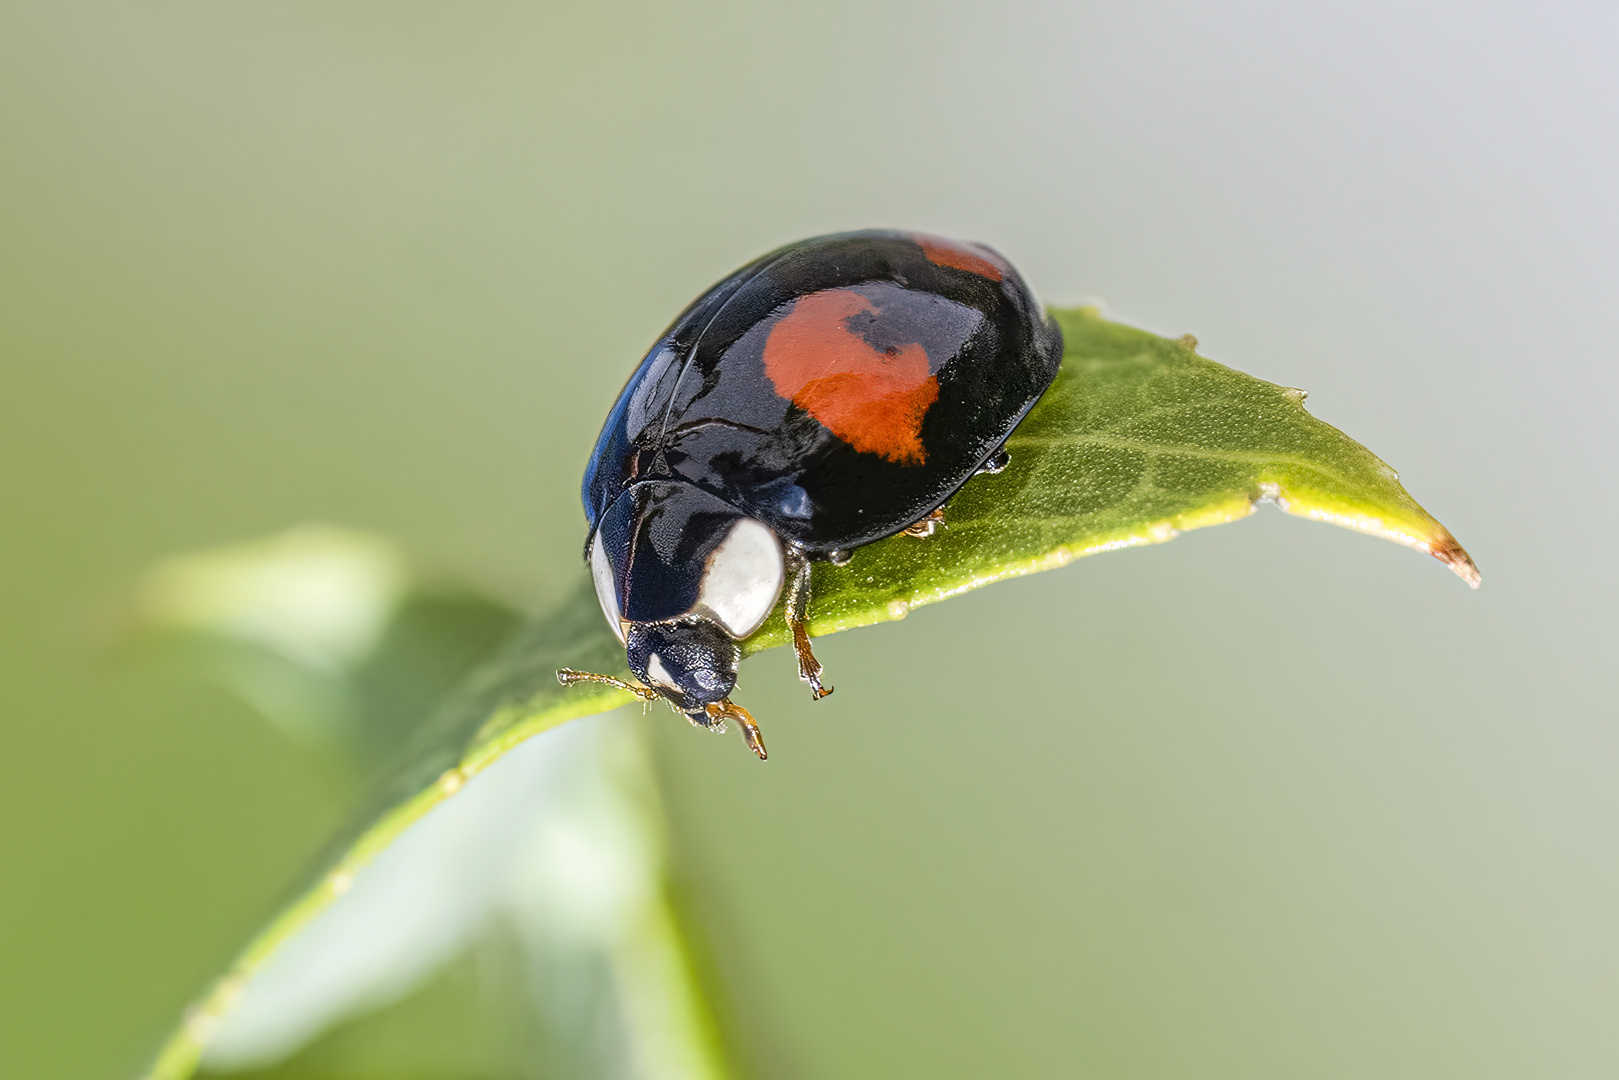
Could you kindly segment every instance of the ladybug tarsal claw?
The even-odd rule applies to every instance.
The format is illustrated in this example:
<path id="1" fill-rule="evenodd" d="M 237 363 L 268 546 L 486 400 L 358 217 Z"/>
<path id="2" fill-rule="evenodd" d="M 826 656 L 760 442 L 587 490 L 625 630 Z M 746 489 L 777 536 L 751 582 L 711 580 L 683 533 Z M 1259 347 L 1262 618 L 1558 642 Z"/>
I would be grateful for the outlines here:
<path id="1" fill-rule="evenodd" d="M 823 687 L 820 678 L 824 669 L 814 656 L 810 645 L 809 638 L 802 622 L 795 620 L 789 614 L 789 625 L 792 633 L 799 664 L 799 677 L 811 687 L 813 700 L 819 700 L 833 693 L 832 687 Z"/>
<path id="2" fill-rule="evenodd" d="M 800 679 L 810 685 L 813 700 L 819 700 L 833 693 L 833 687 L 822 687 L 821 678 L 824 669 L 814 656 L 805 624 L 809 597 L 811 565 L 806 558 L 790 556 L 796 563 L 785 613 L 786 621 L 791 632 L 798 661 Z"/>
<path id="3" fill-rule="evenodd" d="M 591 682 L 610 686 L 630 693 L 644 701 L 653 701 L 660 695 L 651 688 L 610 676 L 562 668 L 556 672 L 558 682 L 565 687 L 584 682 Z"/>
<path id="4" fill-rule="evenodd" d="M 705 711 L 709 719 L 710 725 L 723 725 L 726 720 L 733 719 L 737 721 L 747 746 L 761 761 L 766 760 L 768 756 L 759 727 L 751 715 L 743 708 L 727 699 L 705 705 Z"/>

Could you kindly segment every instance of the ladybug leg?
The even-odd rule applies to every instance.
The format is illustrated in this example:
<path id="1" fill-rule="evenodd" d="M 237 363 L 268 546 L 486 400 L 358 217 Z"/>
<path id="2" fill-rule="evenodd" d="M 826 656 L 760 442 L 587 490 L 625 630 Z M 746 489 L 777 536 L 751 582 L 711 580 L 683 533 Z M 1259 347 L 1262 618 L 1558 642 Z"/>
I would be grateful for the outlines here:
<path id="1" fill-rule="evenodd" d="M 903 530 L 904 535 L 920 538 L 924 538 L 932 535 L 936 529 L 944 525 L 945 518 L 944 509 L 940 507 L 933 510 L 925 517 L 912 524 Z"/>
<path id="2" fill-rule="evenodd" d="M 824 669 L 814 656 L 805 626 L 810 592 L 811 563 L 800 555 L 790 552 L 789 559 L 794 571 L 785 614 L 798 658 L 800 679 L 810 685 L 813 700 L 818 700 L 832 693 L 832 687 L 822 687 L 821 678 Z"/>
<path id="3" fill-rule="evenodd" d="M 557 671 L 558 682 L 564 686 L 571 686 L 585 681 L 607 685 L 626 691 L 645 701 L 655 700 L 660 696 L 656 690 L 636 683 L 632 683 L 610 676 L 564 668 Z"/>
<path id="4" fill-rule="evenodd" d="M 704 707 L 708 718 L 706 726 L 723 730 L 726 719 L 733 719 L 737 721 L 749 750 L 753 751 L 760 760 L 766 760 L 768 756 L 759 727 L 752 716 L 745 709 L 726 698 L 718 702 L 710 703 Z"/>

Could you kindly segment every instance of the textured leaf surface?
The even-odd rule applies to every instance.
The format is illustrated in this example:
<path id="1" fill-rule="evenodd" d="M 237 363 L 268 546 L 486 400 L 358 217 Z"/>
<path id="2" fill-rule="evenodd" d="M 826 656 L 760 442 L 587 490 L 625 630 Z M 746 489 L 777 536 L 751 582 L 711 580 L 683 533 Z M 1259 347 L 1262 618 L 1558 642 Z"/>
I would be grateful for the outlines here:
<path id="1" fill-rule="evenodd" d="M 1003 473 L 975 478 L 946 506 L 946 526 L 926 539 L 899 536 L 862 548 L 845 567 L 816 566 L 810 628 L 817 635 L 903 617 L 910 609 L 1005 578 L 1059 567 L 1085 554 L 1169 540 L 1183 531 L 1239 519 L 1267 500 L 1287 511 L 1400 542 L 1440 558 L 1473 587 L 1480 581 L 1474 564 L 1450 534 L 1406 493 L 1393 470 L 1347 436 L 1305 412 L 1302 392 L 1261 381 L 1197 356 L 1192 339 L 1171 340 L 1102 319 L 1093 308 L 1058 311 L 1068 347 L 1059 379 L 1007 443 L 1013 461 Z M 524 630 L 419 732 L 409 763 L 334 858 L 328 872 L 260 935 L 167 1047 L 152 1074 L 163 1078 L 189 1075 L 202 1040 L 247 977 L 413 822 L 460 789 L 469 777 L 530 736 L 571 719 L 625 703 L 624 693 L 588 684 L 565 689 L 554 681 L 557 667 L 624 674 L 623 652 L 603 622 L 582 568 L 580 588 L 561 609 Z M 786 643 L 780 612 L 746 645 L 750 652 Z"/>

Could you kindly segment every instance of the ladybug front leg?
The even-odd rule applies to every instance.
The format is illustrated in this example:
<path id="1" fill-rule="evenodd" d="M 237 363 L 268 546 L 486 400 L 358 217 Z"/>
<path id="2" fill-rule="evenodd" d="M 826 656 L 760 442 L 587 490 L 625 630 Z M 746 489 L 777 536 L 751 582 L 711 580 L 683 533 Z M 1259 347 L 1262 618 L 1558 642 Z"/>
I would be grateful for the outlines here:
<path id="1" fill-rule="evenodd" d="M 725 698 L 718 702 L 709 704 L 704 707 L 706 719 L 705 726 L 722 730 L 726 720 L 735 719 L 741 728 L 745 742 L 760 760 L 766 760 L 768 756 L 759 727 L 751 715 L 747 710 Z"/>
<path id="2" fill-rule="evenodd" d="M 793 569 L 793 577 L 786 607 L 786 620 L 791 632 L 798 659 L 800 678 L 811 686 L 813 700 L 818 700 L 831 694 L 833 687 L 822 687 L 821 678 L 824 669 L 813 654 L 805 625 L 810 592 L 811 563 L 800 554 L 788 551 L 789 567 Z"/>

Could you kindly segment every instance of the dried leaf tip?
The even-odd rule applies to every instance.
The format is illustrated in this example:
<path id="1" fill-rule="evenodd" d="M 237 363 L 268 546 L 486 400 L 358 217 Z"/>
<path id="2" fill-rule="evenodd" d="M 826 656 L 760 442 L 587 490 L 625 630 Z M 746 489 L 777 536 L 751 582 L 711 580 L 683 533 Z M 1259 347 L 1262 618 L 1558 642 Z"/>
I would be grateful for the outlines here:
<path id="1" fill-rule="evenodd" d="M 1473 589 L 1479 588 L 1482 580 L 1480 572 L 1469 555 L 1448 532 L 1443 532 L 1429 548 L 1432 555 L 1446 564 Z"/>

